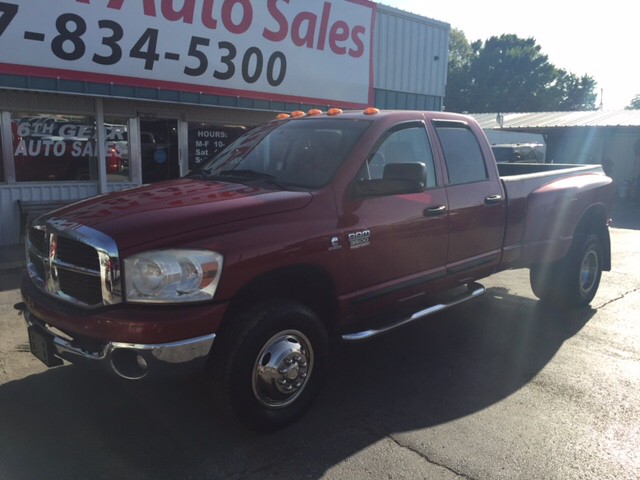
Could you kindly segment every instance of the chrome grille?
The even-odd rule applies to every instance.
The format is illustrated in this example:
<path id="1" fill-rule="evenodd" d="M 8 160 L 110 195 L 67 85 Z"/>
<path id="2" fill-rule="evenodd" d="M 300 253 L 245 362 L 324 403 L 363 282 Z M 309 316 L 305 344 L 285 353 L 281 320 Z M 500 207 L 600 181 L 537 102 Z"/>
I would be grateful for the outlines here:
<path id="1" fill-rule="evenodd" d="M 94 277 L 68 270 L 60 269 L 58 271 L 60 290 L 67 295 L 80 300 L 87 305 L 95 305 L 102 303 L 102 289 L 100 277 Z"/>
<path id="2" fill-rule="evenodd" d="M 46 275 L 45 267 L 42 260 L 37 257 L 31 256 L 31 260 L 34 267 L 35 268 L 38 275 L 41 279 L 44 279 Z"/>
<path id="3" fill-rule="evenodd" d="M 42 230 L 31 228 L 29 232 L 30 239 L 31 243 L 35 249 L 39 252 L 44 253 L 46 250 L 45 242 L 46 242 L 45 236 L 45 232 Z"/>
<path id="4" fill-rule="evenodd" d="M 57 258 L 62 261 L 71 264 L 99 272 L 100 270 L 100 264 L 98 252 L 91 246 L 75 240 L 63 237 L 58 237 L 57 250 Z"/>
<path id="5" fill-rule="evenodd" d="M 122 302 L 119 257 L 115 242 L 109 237 L 91 228 L 54 218 L 50 218 L 44 223 L 35 225 L 29 229 L 27 237 L 27 260 L 30 277 L 39 288 L 52 295 L 74 304 L 85 307 L 95 307 Z"/>

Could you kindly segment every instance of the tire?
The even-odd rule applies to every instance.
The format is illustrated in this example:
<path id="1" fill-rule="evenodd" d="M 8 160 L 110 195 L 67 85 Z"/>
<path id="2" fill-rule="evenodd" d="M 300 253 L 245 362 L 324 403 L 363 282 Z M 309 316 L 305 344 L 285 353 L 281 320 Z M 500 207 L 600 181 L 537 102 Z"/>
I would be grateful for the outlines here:
<path id="1" fill-rule="evenodd" d="M 567 259 L 566 283 L 565 294 L 566 305 L 572 307 L 583 307 L 588 305 L 592 301 L 596 294 L 600 283 L 604 259 L 603 247 L 598 235 L 590 234 L 583 238 L 581 242 L 576 244 L 578 247 Z"/>
<path id="2" fill-rule="evenodd" d="M 530 271 L 530 281 L 533 292 L 539 299 L 567 308 L 580 308 L 589 305 L 595 296 L 600 283 L 604 259 L 602 243 L 599 236 L 594 234 L 587 234 L 576 238 L 566 257 L 559 261 L 548 265 L 533 266 Z"/>
<path id="3" fill-rule="evenodd" d="M 314 312 L 300 304 L 284 300 L 264 303 L 246 310 L 235 317 L 229 327 L 222 331 L 214 346 L 210 362 L 210 375 L 214 398 L 224 412 L 232 413 L 241 423 L 251 430 L 272 431 L 288 425 L 298 419 L 309 407 L 317 394 L 325 368 L 328 346 L 327 334 L 323 324 Z"/>
<path id="4" fill-rule="evenodd" d="M 536 297 L 543 301 L 552 303 L 555 296 L 554 285 L 555 272 L 557 268 L 556 262 L 552 264 L 538 265 L 530 267 L 530 284 L 533 292 Z"/>

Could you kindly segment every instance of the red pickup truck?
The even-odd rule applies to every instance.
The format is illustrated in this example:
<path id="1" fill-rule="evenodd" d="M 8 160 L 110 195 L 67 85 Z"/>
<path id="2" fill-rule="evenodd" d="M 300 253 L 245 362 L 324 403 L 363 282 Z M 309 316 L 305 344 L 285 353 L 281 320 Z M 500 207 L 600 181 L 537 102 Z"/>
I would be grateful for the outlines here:
<path id="1" fill-rule="evenodd" d="M 599 166 L 528 164 L 496 164 L 490 146 L 476 122 L 467 116 L 438 112 L 380 112 L 375 109 L 351 113 L 334 109 L 276 120 L 249 131 L 214 158 L 184 178 L 85 200 L 38 218 L 27 232 L 28 272 L 22 282 L 23 310 L 27 322 L 32 353 L 51 367 L 66 361 L 99 364 L 127 380 L 197 370 L 204 371 L 220 404 L 251 428 L 273 429 L 290 423 L 302 414 L 317 393 L 327 361 L 329 339 L 359 342 L 483 294 L 484 288 L 476 281 L 506 268 L 530 268 L 533 291 L 543 300 L 562 307 L 585 307 L 595 295 L 603 271 L 611 268 L 608 214 L 612 183 Z"/>

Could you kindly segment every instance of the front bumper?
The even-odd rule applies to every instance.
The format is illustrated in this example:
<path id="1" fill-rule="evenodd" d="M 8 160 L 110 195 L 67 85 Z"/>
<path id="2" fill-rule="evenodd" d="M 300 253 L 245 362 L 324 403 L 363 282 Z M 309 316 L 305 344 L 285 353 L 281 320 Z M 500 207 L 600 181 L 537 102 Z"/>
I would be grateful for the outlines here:
<path id="1" fill-rule="evenodd" d="M 79 339 L 70 338 L 49 328 L 44 322 L 33 315 L 24 304 L 19 304 L 15 307 L 21 311 L 28 326 L 31 352 L 48 366 L 61 365 L 63 360 L 73 363 L 87 363 L 101 366 L 123 378 L 135 380 L 145 378 L 154 378 L 172 376 L 184 376 L 195 372 L 204 368 L 216 335 L 211 334 L 170 343 L 150 344 L 140 344 L 120 342 L 110 342 L 100 343 Z"/>

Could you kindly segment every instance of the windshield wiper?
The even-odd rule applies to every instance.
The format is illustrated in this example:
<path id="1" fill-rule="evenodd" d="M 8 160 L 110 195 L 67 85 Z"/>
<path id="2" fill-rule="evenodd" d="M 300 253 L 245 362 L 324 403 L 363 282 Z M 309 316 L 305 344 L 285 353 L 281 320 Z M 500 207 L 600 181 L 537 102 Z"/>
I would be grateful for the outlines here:
<path id="1" fill-rule="evenodd" d="M 272 175 L 266 173 L 248 169 L 237 169 L 235 170 L 224 170 L 219 172 L 218 175 L 221 177 L 235 177 L 239 179 L 250 180 L 254 179 L 257 180 L 265 180 L 281 189 L 287 189 L 281 184 L 280 184 L 276 177 Z"/>

